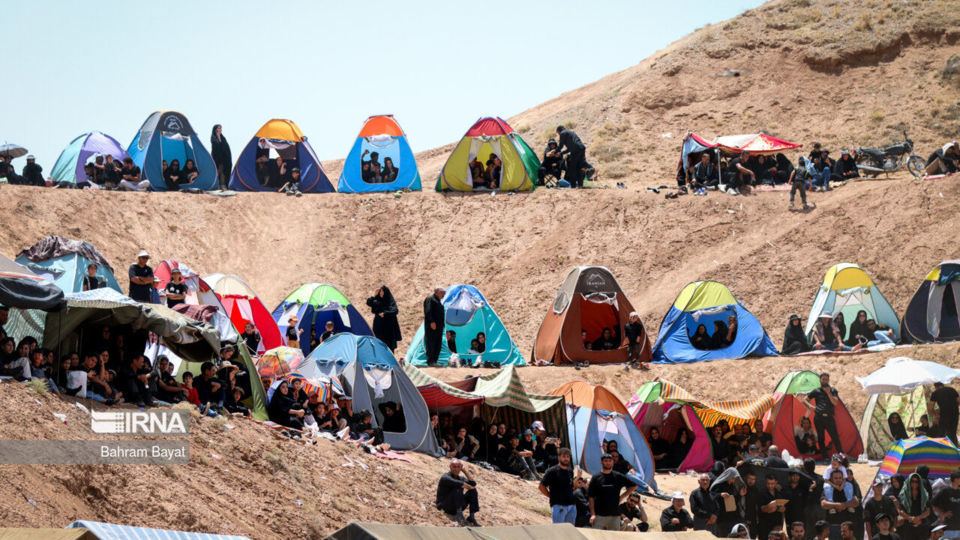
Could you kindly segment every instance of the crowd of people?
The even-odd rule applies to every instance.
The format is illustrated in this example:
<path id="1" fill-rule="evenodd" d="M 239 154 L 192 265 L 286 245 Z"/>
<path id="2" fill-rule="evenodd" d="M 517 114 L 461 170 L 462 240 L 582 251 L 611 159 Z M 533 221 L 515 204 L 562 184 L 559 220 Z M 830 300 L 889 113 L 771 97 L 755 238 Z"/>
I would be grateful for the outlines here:
<path id="1" fill-rule="evenodd" d="M 859 310 L 855 319 L 848 328 L 843 313 L 839 312 L 835 315 L 828 311 L 822 312 L 814 325 L 813 331 L 809 339 L 804 331 L 801 318 L 795 314 L 788 319 L 781 351 L 782 355 L 793 355 L 816 350 L 837 351 L 857 351 L 863 348 L 895 343 L 893 329 L 878 323 L 864 310 Z"/>

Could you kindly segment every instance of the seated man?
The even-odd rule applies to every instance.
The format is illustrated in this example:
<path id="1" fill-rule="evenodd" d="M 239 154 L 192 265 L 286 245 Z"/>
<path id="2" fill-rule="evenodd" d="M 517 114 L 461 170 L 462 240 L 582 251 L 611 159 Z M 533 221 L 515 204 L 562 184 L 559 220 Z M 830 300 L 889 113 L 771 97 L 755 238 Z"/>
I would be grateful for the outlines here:
<path id="1" fill-rule="evenodd" d="M 117 386 L 124 395 L 129 403 L 134 403 L 141 407 L 155 405 L 150 390 L 150 381 L 151 373 L 141 373 L 141 370 L 144 366 L 144 356 L 139 354 L 133 356 L 127 364 L 120 367 L 117 377 Z"/>
<path id="2" fill-rule="evenodd" d="M 807 163 L 807 170 L 813 180 L 814 191 L 831 191 L 832 189 L 829 184 L 831 176 L 831 169 L 822 162 L 819 157 L 818 157 Z"/>
<path id="3" fill-rule="evenodd" d="M 549 175 L 554 177 L 557 180 L 561 179 L 562 173 L 564 166 L 563 158 L 559 150 L 558 145 L 555 139 L 551 138 L 548 142 L 541 161 L 541 165 L 538 170 L 538 185 L 543 185 L 545 177 Z"/>
<path id="4" fill-rule="evenodd" d="M 672 504 L 662 511 L 660 519 L 661 530 L 664 532 L 682 532 L 693 528 L 693 520 L 689 512 L 683 508 L 685 500 L 682 492 L 678 491 L 673 493 L 671 498 Z"/>
<path id="5" fill-rule="evenodd" d="M 856 162 L 853 158 L 849 150 L 842 150 L 840 160 L 836 162 L 836 168 L 835 173 L 841 181 L 845 181 L 859 177 L 859 171 Z"/>
<path id="6" fill-rule="evenodd" d="M 119 162 L 115 161 L 112 155 L 107 154 L 103 165 L 104 169 L 104 180 L 103 184 L 106 189 L 117 189 L 120 183 L 122 170 Z"/>
<path id="7" fill-rule="evenodd" d="M 459 459 L 453 459 L 449 465 L 449 472 L 444 474 L 439 480 L 436 493 L 435 505 L 437 509 L 454 516 L 460 525 L 468 524 L 478 526 L 475 516 L 479 509 L 477 490 L 477 484 Z M 468 516 L 464 517 L 464 509 L 469 510 Z"/>
<path id="8" fill-rule="evenodd" d="M 646 532 L 649 528 L 648 520 L 645 510 L 642 505 L 640 494 L 635 491 L 630 493 L 626 501 L 620 504 L 619 508 L 621 519 L 621 531 L 633 531 Z M 633 522 L 637 519 L 637 523 Z"/>
<path id="9" fill-rule="evenodd" d="M 740 195 L 740 187 L 753 184 L 756 180 L 756 175 L 749 167 L 749 161 L 750 155 L 748 151 L 743 151 L 740 156 L 735 158 L 730 161 L 727 169 L 726 184 L 727 185 L 726 192 L 732 195 Z"/>
<path id="10" fill-rule="evenodd" d="M 948 143 L 930 155 L 926 163 L 926 173 L 931 175 L 940 174 L 949 174 L 957 172 L 960 168 L 960 142 L 953 141 Z"/>
<path id="11" fill-rule="evenodd" d="M 694 166 L 692 178 L 692 187 L 695 194 L 702 195 L 706 195 L 706 188 L 715 187 L 719 184 L 720 180 L 717 168 L 711 161 L 710 156 L 707 152 L 703 152 L 698 163 Z"/>
<path id="12" fill-rule="evenodd" d="M 875 339 L 867 341 L 865 344 L 866 347 L 872 347 L 883 344 L 894 344 L 894 331 L 888 327 L 883 325 L 878 325 L 875 320 L 869 319 L 867 322 L 867 327 L 868 331 Z"/>
<path id="13" fill-rule="evenodd" d="M 36 163 L 34 155 L 27 155 L 27 164 L 23 167 L 21 175 L 21 183 L 24 185 L 41 186 L 45 186 L 45 182 L 42 173 L 42 167 Z"/>
<path id="14" fill-rule="evenodd" d="M 123 165 L 119 175 L 121 179 L 119 183 L 121 189 L 133 191 L 145 191 L 149 188 L 150 184 L 149 180 L 142 179 L 141 174 L 141 169 L 134 164 L 132 158 L 126 157 L 123 161 Z"/>

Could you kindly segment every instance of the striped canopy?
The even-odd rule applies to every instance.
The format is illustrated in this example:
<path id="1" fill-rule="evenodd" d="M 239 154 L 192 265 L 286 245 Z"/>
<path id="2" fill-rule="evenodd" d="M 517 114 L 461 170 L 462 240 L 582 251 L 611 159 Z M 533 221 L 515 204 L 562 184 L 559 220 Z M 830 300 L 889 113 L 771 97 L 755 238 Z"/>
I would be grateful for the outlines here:
<path id="1" fill-rule="evenodd" d="M 708 401 L 697 398 L 687 391 L 674 383 L 658 377 L 654 380 L 644 384 L 630 400 L 627 405 L 628 409 L 635 413 L 642 403 L 648 403 L 658 400 L 677 403 L 687 404 L 691 405 L 704 426 L 713 426 L 721 420 L 725 420 L 731 424 L 742 424 L 762 417 L 768 411 L 773 408 L 774 402 L 772 395 L 765 394 L 755 398 L 723 401 Z"/>
<path id="2" fill-rule="evenodd" d="M 881 464 L 877 477 L 889 477 L 896 474 L 907 475 L 914 472 L 919 465 L 924 464 L 930 468 L 929 479 L 949 478 L 950 473 L 960 467 L 960 451 L 948 438 L 937 438 L 918 437 L 896 441 L 888 451 Z"/>
<path id="3" fill-rule="evenodd" d="M 496 372 L 451 383 L 442 382 L 408 363 L 402 363 L 403 370 L 418 389 L 430 410 L 452 407 L 480 406 L 480 415 L 486 423 L 503 422 L 516 428 L 527 428 L 536 420 L 542 421 L 547 431 L 558 435 L 565 443 L 567 439 L 565 402 L 564 397 L 527 393 L 513 365 L 507 365 Z"/>

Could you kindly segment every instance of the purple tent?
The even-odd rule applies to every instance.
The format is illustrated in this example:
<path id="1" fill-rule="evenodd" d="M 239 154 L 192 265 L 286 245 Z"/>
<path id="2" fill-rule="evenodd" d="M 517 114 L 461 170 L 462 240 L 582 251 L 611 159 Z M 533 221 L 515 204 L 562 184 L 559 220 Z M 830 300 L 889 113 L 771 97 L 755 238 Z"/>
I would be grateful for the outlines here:
<path id="1" fill-rule="evenodd" d="M 75 138 L 61 153 L 51 172 L 51 178 L 56 182 L 76 183 L 85 181 L 84 166 L 91 157 L 100 154 L 105 156 L 112 155 L 115 160 L 120 161 L 129 156 L 126 151 L 112 136 L 96 131 L 83 134 Z"/>

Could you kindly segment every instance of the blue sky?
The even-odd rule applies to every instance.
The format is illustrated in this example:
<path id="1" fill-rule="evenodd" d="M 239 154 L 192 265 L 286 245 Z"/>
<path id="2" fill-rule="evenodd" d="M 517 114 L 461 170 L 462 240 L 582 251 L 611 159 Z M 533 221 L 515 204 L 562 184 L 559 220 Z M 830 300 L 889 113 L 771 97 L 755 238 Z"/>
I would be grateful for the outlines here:
<path id="1" fill-rule="evenodd" d="M 472 3 L 444 1 L 402 2 L 331 2 L 163 1 L 155 2 L 47 1 L 6 3 L 0 21 L 0 47 L 5 51 L 0 88 L 0 141 L 26 145 L 48 173 L 62 148 L 82 132 L 97 130 L 110 134 L 126 146 L 149 113 L 162 108 L 183 111 L 206 143 L 213 123 L 222 124 L 235 157 L 257 129 L 269 118 L 290 118 L 299 124 L 322 160 L 345 157 L 367 115 L 394 113 L 417 152 L 454 141 L 481 115 L 511 116 L 560 94 L 631 66 L 702 25 L 720 21 L 763 3 L 759 0 L 688 0 L 684 2 L 637 1 Z"/>

